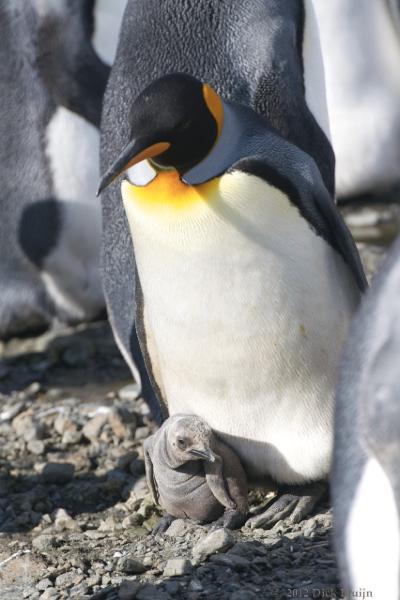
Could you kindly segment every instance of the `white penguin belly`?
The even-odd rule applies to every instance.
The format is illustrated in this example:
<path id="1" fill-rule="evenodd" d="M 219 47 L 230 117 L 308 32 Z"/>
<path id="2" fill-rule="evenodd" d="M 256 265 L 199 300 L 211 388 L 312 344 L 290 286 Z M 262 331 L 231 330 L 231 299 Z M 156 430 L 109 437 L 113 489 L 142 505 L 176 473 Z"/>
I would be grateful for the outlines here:
<path id="1" fill-rule="evenodd" d="M 365 465 L 353 498 L 346 527 L 346 545 L 344 549 L 346 556 L 353 590 L 364 589 L 372 598 L 392 600 L 399 598 L 399 563 L 400 555 L 399 518 L 393 489 L 387 476 L 382 467 L 375 457 L 371 457 Z M 378 511 L 381 516 L 379 520 L 374 518 Z M 381 548 L 385 548 L 384 554 Z"/>
<path id="2" fill-rule="evenodd" d="M 237 172 L 223 176 L 195 202 L 190 193 L 187 206 L 143 202 L 140 189 L 123 183 L 123 198 L 134 242 L 138 270 L 144 298 L 144 323 L 154 372 L 171 414 L 192 413 L 203 417 L 239 455 L 250 478 L 257 479 L 269 474 L 279 481 L 296 483 L 326 476 L 330 468 L 333 400 L 337 364 L 351 314 L 358 300 L 358 292 L 343 261 L 322 238 L 316 235 L 283 193 L 250 175 Z"/>
<path id="3" fill-rule="evenodd" d="M 61 231 L 57 245 L 44 261 L 42 276 L 47 289 L 57 308 L 71 320 L 79 320 L 95 317 L 104 306 L 104 300 L 99 271 L 99 260 L 101 237 L 101 211 L 96 195 L 96 186 L 99 176 L 98 154 L 99 150 L 99 133 L 96 128 L 81 117 L 60 106 L 55 113 L 48 127 L 46 137 L 46 150 L 52 175 L 55 197 L 60 207 L 61 215 Z"/>

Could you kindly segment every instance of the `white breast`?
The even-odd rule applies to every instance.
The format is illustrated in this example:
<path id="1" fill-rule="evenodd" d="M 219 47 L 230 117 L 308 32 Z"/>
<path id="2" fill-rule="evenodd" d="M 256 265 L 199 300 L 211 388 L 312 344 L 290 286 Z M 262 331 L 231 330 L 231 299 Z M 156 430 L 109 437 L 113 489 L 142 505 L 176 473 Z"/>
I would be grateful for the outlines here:
<path id="1" fill-rule="evenodd" d="M 105 63 L 110 65 L 113 63 L 118 41 L 120 27 L 122 20 L 126 4 L 126 0 L 114 0 L 111 2 L 108 0 L 97 0 L 95 6 L 95 22 L 93 44 L 96 51 Z"/>
<path id="2" fill-rule="evenodd" d="M 337 363 L 351 314 L 357 301 L 357 293 L 343 260 L 314 232 L 282 193 L 252 176 L 237 172 L 221 177 L 217 199 L 201 202 L 185 212 L 143 210 L 143 206 L 125 197 L 125 207 L 132 232 L 145 305 L 145 320 L 154 368 L 171 413 L 191 413 L 200 415 L 237 450 L 251 475 L 255 478 L 269 472 L 281 481 L 297 482 L 325 476 L 329 469 L 332 435 L 332 405 Z"/>
<path id="3" fill-rule="evenodd" d="M 303 38 L 303 58 L 305 97 L 308 107 L 329 140 L 331 139 L 326 90 L 325 73 L 318 25 L 313 4 L 313 0 L 304 0 L 305 18 Z"/>
<path id="4" fill-rule="evenodd" d="M 80 320 L 96 316 L 104 305 L 102 289 L 99 272 L 99 256 L 101 237 L 101 217 L 100 206 L 95 194 L 99 176 L 98 154 L 99 150 L 99 132 L 95 127 L 79 116 L 60 106 L 50 121 L 46 133 L 46 151 L 52 176 L 54 190 L 61 214 L 61 230 L 57 245 L 44 262 L 42 274 L 46 287 L 59 310 L 63 311 L 71 320 Z"/>
<path id="5" fill-rule="evenodd" d="M 346 531 L 346 546 L 345 551 L 349 566 L 352 586 L 353 590 L 364 590 L 371 593 L 369 597 L 365 592 L 365 597 L 389 600 L 397 600 L 399 596 L 399 565 L 400 559 L 399 520 L 393 491 L 387 476 L 378 462 L 375 458 L 370 458 L 366 465 L 357 488 L 349 515 Z"/>
<path id="6" fill-rule="evenodd" d="M 326 77 L 328 106 L 332 139 L 336 157 L 336 185 L 338 194 L 344 196 L 378 189 L 398 181 L 400 154 L 400 69 L 400 40 L 391 20 L 385 0 L 366 1 L 362 0 L 313 0 L 318 20 Z"/>

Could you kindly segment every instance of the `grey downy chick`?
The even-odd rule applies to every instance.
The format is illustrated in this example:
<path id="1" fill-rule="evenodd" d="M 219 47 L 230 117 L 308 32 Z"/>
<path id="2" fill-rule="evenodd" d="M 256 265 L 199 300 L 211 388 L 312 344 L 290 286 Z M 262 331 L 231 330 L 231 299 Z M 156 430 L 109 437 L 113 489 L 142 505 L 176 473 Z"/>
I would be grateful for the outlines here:
<path id="1" fill-rule="evenodd" d="M 154 500 L 168 513 L 155 528 L 154 533 L 160 533 L 166 530 L 174 518 L 188 518 L 200 523 L 208 523 L 216 521 L 215 525 L 230 528 L 240 527 L 245 521 L 248 510 L 248 495 L 247 479 L 239 458 L 225 443 L 221 442 L 204 420 L 194 415 L 174 415 L 166 420 L 157 432 L 144 441 L 144 452 L 147 481 Z"/>

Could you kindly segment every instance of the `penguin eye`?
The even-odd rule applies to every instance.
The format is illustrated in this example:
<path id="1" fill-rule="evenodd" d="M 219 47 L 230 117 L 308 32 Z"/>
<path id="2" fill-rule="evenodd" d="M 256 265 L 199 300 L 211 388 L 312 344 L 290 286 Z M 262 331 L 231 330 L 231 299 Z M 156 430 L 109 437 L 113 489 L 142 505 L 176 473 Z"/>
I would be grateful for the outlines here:
<path id="1" fill-rule="evenodd" d="M 186 447 L 186 443 L 184 439 L 180 438 L 177 439 L 177 444 L 180 449 L 184 450 Z"/>

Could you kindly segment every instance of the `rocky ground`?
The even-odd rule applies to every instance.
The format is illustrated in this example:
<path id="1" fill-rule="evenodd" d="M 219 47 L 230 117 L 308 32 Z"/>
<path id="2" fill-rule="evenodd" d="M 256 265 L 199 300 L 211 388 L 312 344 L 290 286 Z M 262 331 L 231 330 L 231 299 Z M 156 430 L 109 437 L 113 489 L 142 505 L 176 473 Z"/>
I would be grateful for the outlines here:
<path id="1" fill-rule="evenodd" d="M 145 485 L 142 442 L 156 427 L 114 343 L 108 325 L 103 322 L 74 328 L 55 330 L 36 339 L 10 340 L 0 348 L 0 600 L 38 599 L 149 600 L 181 598 L 194 600 L 206 598 L 239 600 L 331 597 L 339 581 L 331 543 L 331 512 L 328 503 L 319 505 L 311 518 L 296 526 L 281 520 L 271 531 L 243 529 L 236 532 L 218 531 L 177 520 L 164 536 L 154 537 L 149 533 L 161 514 L 151 501 Z M 357 237 L 369 275 L 378 267 L 399 225 L 399 208 L 369 209 L 346 209 L 346 217 Z M 251 499 L 253 510 L 260 504 L 260 496 L 253 493 Z"/>

